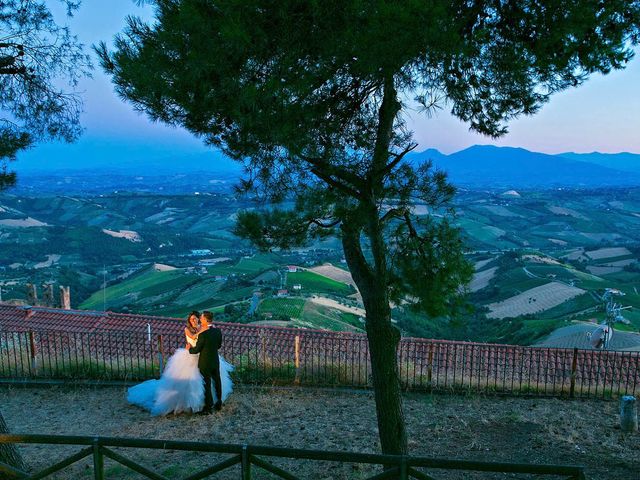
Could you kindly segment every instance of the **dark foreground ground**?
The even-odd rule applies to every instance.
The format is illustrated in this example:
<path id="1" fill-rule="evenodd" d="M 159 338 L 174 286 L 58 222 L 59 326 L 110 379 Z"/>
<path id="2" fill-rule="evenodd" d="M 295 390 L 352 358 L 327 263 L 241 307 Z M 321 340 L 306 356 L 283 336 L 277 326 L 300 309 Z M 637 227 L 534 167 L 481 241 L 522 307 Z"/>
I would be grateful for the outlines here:
<path id="1" fill-rule="evenodd" d="M 205 441 L 379 453 L 374 401 L 371 393 L 332 390 L 243 388 L 234 393 L 221 413 L 206 417 L 184 415 L 155 418 L 125 402 L 125 387 L 16 387 L 0 386 L 0 409 L 13 433 L 33 433 L 138 437 L 160 439 Z M 587 479 L 615 480 L 626 479 L 640 480 L 640 434 L 624 434 L 618 428 L 618 402 L 475 397 L 411 394 L 404 398 L 411 454 L 474 460 L 539 463 L 576 464 L 587 466 Z M 182 478 L 224 457 L 207 454 L 153 450 L 120 451 L 170 478 Z M 376 473 L 375 467 L 307 461 L 296 463 L 285 460 L 273 460 L 276 464 L 305 479 L 361 479 Z M 22 446 L 21 451 L 34 472 L 81 448 L 76 447 Z M 533 476 L 491 476 L 476 474 L 430 471 L 435 479 L 538 478 Z M 83 461 L 51 478 L 92 478 L 91 461 Z M 107 459 L 106 474 L 109 479 L 134 479 L 143 477 Z M 240 478 L 239 468 L 235 467 L 213 478 Z M 254 478 L 276 478 L 254 467 Z"/>

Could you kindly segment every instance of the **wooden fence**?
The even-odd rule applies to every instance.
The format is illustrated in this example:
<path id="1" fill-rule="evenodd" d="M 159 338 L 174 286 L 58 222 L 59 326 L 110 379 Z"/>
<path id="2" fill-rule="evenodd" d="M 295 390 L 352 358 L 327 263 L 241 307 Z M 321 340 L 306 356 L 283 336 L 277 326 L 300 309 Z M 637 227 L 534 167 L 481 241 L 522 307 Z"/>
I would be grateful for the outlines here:
<path id="1" fill-rule="evenodd" d="M 85 447 L 77 452 L 35 473 L 24 472 L 0 462 L 0 476 L 11 478 L 40 479 L 65 469 L 69 479 L 74 475 L 67 468 L 86 459 L 91 459 L 94 480 L 106 479 L 105 458 L 145 477 L 156 480 L 168 480 L 157 469 L 140 463 L 140 450 L 184 451 L 191 452 L 191 456 L 205 454 L 206 462 L 201 470 L 182 478 L 186 480 L 199 480 L 221 472 L 226 472 L 240 466 L 233 479 L 251 480 L 253 470 L 261 470 L 261 474 L 268 472 L 272 477 L 294 480 L 299 478 L 302 463 L 314 463 L 312 479 L 329 463 L 358 464 L 368 467 L 378 467 L 377 471 L 357 476 L 365 480 L 399 479 L 436 480 L 448 472 L 461 472 L 465 478 L 472 473 L 505 473 L 502 477 L 535 478 L 562 478 L 568 480 L 585 480 L 584 468 L 579 466 L 515 463 L 505 463 L 431 458 L 403 455 L 387 455 L 350 452 L 339 452 L 246 445 L 192 442 L 149 439 L 44 435 L 14 435 L 0 434 L 0 444 L 28 444 L 59 445 Z M 293 474 L 275 463 L 279 460 L 295 460 L 295 470 Z M 91 466 L 85 463 L 83 470 L 84 475 L 90 472 Z"/>

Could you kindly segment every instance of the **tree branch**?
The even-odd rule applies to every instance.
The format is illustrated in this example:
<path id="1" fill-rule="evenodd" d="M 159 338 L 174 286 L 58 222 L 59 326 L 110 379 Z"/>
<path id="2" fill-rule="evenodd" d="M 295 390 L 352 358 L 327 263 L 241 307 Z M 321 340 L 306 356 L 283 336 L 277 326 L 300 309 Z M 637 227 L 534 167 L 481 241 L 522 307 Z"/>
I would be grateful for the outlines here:
<path id="1" fill-rule="evenodd" d="M 0 75 L 14 75 L 18 74 L 23 75 L 27 73 L 27 69 L 23 66 L 21 67 L 4 68 L 0 67 Z"/>
<path id="2" fill-rule="evenodd" d="M 401 107 L 397 99 L 397 92 L 394 85 L 393 76 L 389 76 L 384 83 L 384 90 L 381 104 L 378 111 L 378 122 L 374 147 L 371 172 L 374 178 L 370 179 L 376 184 L 386 165 L 386 159 L 388 158 L 389 148 L 391 141 L 394 121 Z"/>
<path id="3" fill-rule="evenodd" d="M 392 208 L 388 211 L 381 217 L 380 222 L 383 223 L 392 218 L 401 218 L 401 217 L 406 210 L 407 209 L 404 209 Z"/>
<path id="4" fill-rule="evenodd" d="M 362 190 L 364 183 L 363 179 L 352 173 L 343 169 L 341 169 L 319 157 L 313 157 L 299 153 L 298 156 L 308 163 L 318 171 L 323 171 L 327 175 L 334 176 L 345 182 L 349 183 L 354 187 L 353 190 L 356 191 L 357 189 Z"/>
<path id="5" fill-rule="evenodd" d="M 331 178 L 330 174 L 323 172 L 318 168 L 312 168 L 311 171 L 312 173 L 324 181 L 328 184 L 346 193 L 355 198 L 360 198 L 360 192 L 347 185 L 332 178 Z"/>
<path id="6" fill-rule="evenodd" d="M 319 226 L 322 228 L 331 228 L 338 225 L 342 220 L 340 219 L 334 220 L 334 221 L 327 224 L 323 223 L 318 220 L 314 219 L 310 220 L 309 225 L 314 224 Z"/>
<path id="7" fill-rule="evenodd" d="M 409 212 L 405 210 L 403 215 L 407 226 L 409 228 L 409 232 L 410 236 L 414 237 L 418 236 L 417 232 L 411 220 Z"/>
<path id="8" fill-rule="evenodd" d="M 360 228 L 353 225 L 347 220 L 341 224 L 342 238 L 342 243 L 346 261 L 350 271 L 356 284 L 361 289 L 365 287 L 370 289 L 375 279 L 371 268 L 364 256 L 360 242 Z"/>
<path id="9" fill-rule="evenodd" d="M 392 153 L 396 158 L 391 162 L 384 167 L 381 172 L 382 176 L 389 174 L 402 160 L 405 156 L 407 154 L 415 149 L 418 145 L 417 143 L 408 146 L 401 152 L 397 154 Z"/>
<path id="10" fill-rule="evenodd" d="M 410 216 L 409 212 L 405 210 L 404 215 L 405 223 L 409 229 L 409 233 L 410 237 L 417 239 L 418 243 L 417 248 L 418 253 L 423 256 L 425 255 L 425 250 L 424 252 L 423 244 L 425 241 L 424 237 L 420 236 L 414 226 Z"/>

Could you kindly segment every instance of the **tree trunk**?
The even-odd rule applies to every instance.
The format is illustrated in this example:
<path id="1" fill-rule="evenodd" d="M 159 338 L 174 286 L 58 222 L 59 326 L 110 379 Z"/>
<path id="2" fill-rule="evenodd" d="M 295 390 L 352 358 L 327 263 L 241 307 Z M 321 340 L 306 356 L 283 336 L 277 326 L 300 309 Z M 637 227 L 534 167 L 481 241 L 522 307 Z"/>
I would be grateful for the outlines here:
<path id="1" fill-rule="evenodd" d="M 344 219 L 341 226 L 343 249 L 348 266 L 363 298 L 366 314 L 366 327 L 370 354 L 380 442 L 383 454 L 406 454 L 408 449 L 397 360 L 397 350 L 400 339 L 400 332 L 391 322 L 391 310 L 389 305 L 387 251 L 378 204 L 383 196 L 384 172 L 388 159 L 395 118 L 400 108 L 392 77 L 388 77 L 384 85 L 384 95 L 378 113 L 378 123 L 372 161 L 365 183 L 368 187 L 359 198 L 359 207 L 350 217 Z M 373 259 L 371 264 L 366 261 L 362 251 L 361 236 L 364 232 L 368 238 Z"/>
<path id="2" fill-rule="evenodd" d="M 15 444 L 0 444 L 0 462 L 4 463 L 23 471 L 26 470 L 24 462 Z M 1 412 L 0 413 L 0 433 L 9 433 L 7 426 Z"/>
<path id="3" fill-rule="evenodd" d="M 391 322 L 390 308 L 387 301 L 386 306 L 379 300 L 387 298 L 385 289 L 381 288 L 366 293 L 362 292 L 366 313 L 366 325 L 371 361 L 371 369 L 375 395 L 378 426 L 381 445 L 383 454 L 407 454 L 407 440 L 397 362 L 397 349 L 400 338 L 400 332 Z"/>
<path id="4" fill-rule="evenodd" d="M 382 454 L 407 454 L 407 440 L 397 362 L 397 348 L 400 338 L 400 332 L 391 322 L 391 311 L 389 305 L 386 281 L 374 275 L 363 256 L 360 241 L 360 231 L 349 222 L 342 224 L 342 242 L 346 260 L 358 288 L 363 297 L 366 314 L 366 326 L 371 362 L 372 377 L 375 395 L 377 418 Z"/>

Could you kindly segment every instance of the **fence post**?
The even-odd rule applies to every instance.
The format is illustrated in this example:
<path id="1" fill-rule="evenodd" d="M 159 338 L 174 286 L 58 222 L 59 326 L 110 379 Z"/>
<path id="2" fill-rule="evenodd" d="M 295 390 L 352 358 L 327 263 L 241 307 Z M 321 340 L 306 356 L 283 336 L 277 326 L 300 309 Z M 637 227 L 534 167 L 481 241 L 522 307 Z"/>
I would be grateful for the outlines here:
<path id="1" fill-rule="evenodd" d="M 31 365 L 33 374 L 37 374 L 37 367 L 35 338 L 34 333 L 32 330 L 29 331 L 30 349 Z"/>
<path id="2" fill-rule="evenodd" d="M 94 476 L 95 480 L 104 480 L 104 459 L 99 443 L 99 439 L 95 437 L 93 444 L 93 454 L 94 472 Z"/>
<path id="3" fill-rule="evenodd" d="M 400 479 L 403 480 L 407 480 L 409 477 L 408 472 L 407 459 L 405 455 L 403 455 L 401 460 L 400 467 Z"/>
<path id="4" fill-rule="evenodd" d="M 433 354 L 434 344 L 432 343 L 431 342 L 428 357 L 428 365 L 427 376 L 428 390 L 432 392 L 432 378 L 433 358 Z"/>
<path id="5" fill-rule="evenodd" d="M 300 374 L 299 376 L 300 370 L 300 338 L 298 334 L 294 338 L 294 355 L 295 375 L 294 384 L 299 385 L 300 383 Z"/>
<path id="6" fill-rule="evenodd" d="M 620 427 L 623 432 L 634 432 L 638 431 L 638 418 L 637 413 L 636 398 L 630 395 L 626 395 L 621 398 L 620 405 Z"/>
<path id="7" fill-rule="evenodd" d="M 570 387 L 570 391 L 569 395 L 571 399 L 575 397 L 575 385 L 576 381 L 577 363 L 577 359 L 578 349 L 574 347 L 573 352 L 572 365 L 571 370 Z"/>
<path id="8" fill-rule="evenodd" d="M 241 472 L 242 480 L 251 480 L 251 465 L 249 453 L 248 449 L 248 445 L 242 445 L 241 462 Z"/>
<path id="9" fill-rule="evenodd" d="M 158 334 L 158 347 L 159 367 L 159 371 L 160 375 L 162 374 L 163 370 L 164 350 L 163 352 L 163 338 L 162 334 Z"/>

